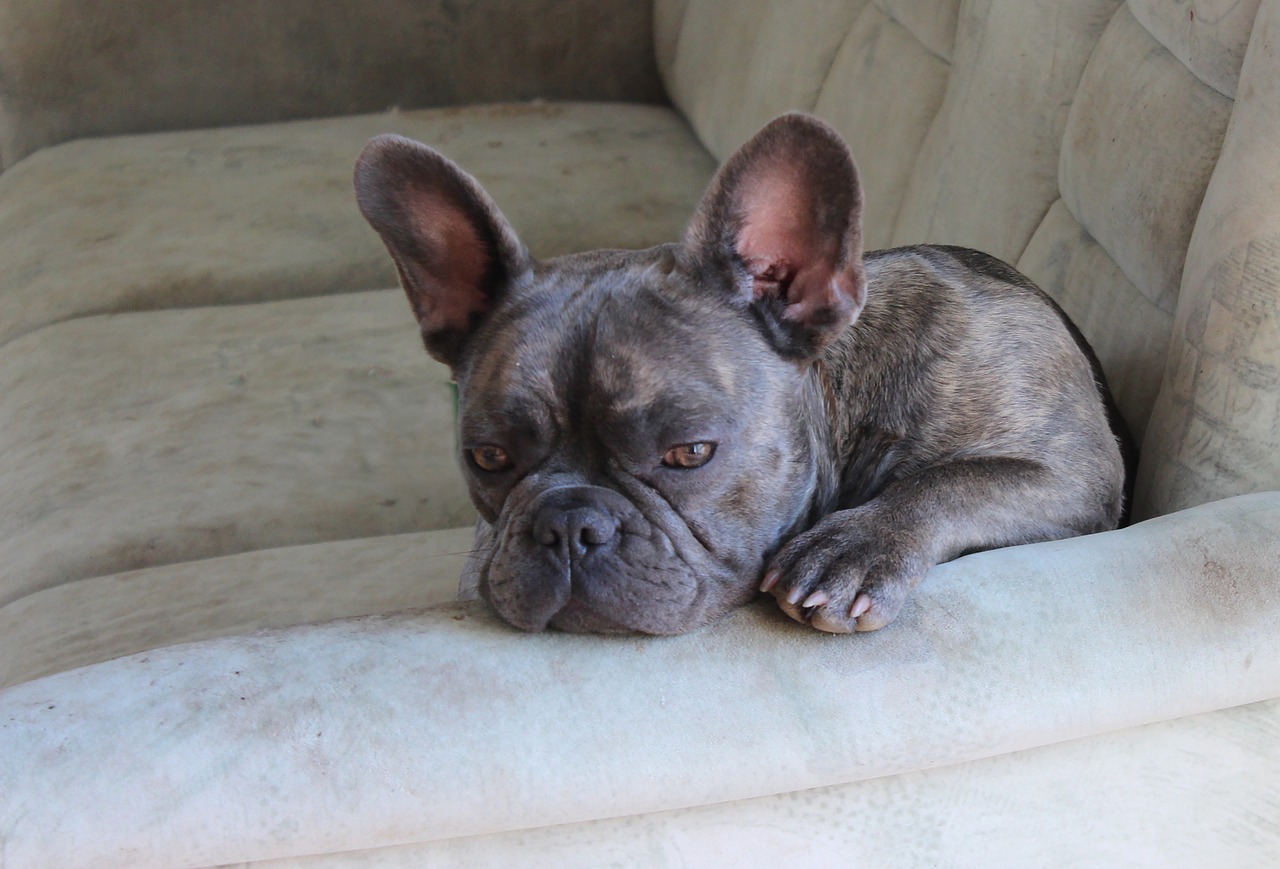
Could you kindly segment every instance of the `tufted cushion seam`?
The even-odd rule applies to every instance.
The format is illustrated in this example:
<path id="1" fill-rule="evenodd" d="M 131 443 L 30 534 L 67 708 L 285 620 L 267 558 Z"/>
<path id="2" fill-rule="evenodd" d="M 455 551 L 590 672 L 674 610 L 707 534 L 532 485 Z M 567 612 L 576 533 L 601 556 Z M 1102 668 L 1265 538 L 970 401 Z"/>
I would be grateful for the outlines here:
<path id="1" fill-rule="evenodd" d="M 1113 32 L 1135 27 L 1149 41 L 1140 61 L 1135 54 L 1125 71 L 1132 72 L 1155 60 L 1186 72 L 1186 81 L 1210 95 L 1210 100 L 1225 99 L 1228 105 L 1223 115 L 1217 115 L 1223 129 L 1217 131 L 1213 160 L 1216 165 L 1233 101 L 1208 85 L 1134 17 L 1129 3 L 1122 3 L 1092 51 L 1074 95 L 1060 151 L 1058 166 L 1058 189 L 1069 213 L 1111 258 L 1123 274 L 1160 311 L 1172 317 L 1176 306 L 1185 264 L 1187 238 L 1177 253 L 1183 261 L 1163 279 L 1154 270 L 1152 261 L 1135 248 L 1131 229 L 1117 225 L 1108 227 L 1109 212 L 1099 200 L 1118 195 L 1094 186 L 1087 171 L 1106 158 L 1133 164 L 1132 153 L 1115 146 L 1115 135 L 1138 137 L 1138 144 L 1151 144 L 1145 140 L 1147 133 L 1137 133 L 1115 122 L 1114 105 L 1107 105 L 1101 94 L 1124 93 L 1124 85 L 1099 89 L 1096 71 L 1116 66 L 1115 45 L 1107 42 Z M 1088 112 L 1097 112 L 1107 128 L 1093 134 L 1098 142 L 1111 132 L 1111 146 L 1092 144 L 1092 151 L 1076 140 L 1089 125 L 1084 119 Z M 1195 225 L 1212 172 L 1211 167 L 1193 204 L 1189 198 L 1182 202 Z M 1214 118 L 1212 107 L 1201 100 L 1195 107 L 1201 112 L 1190 119 L 1204 131 L 1214 129 L 1208 126 Z M 1152 223 L 1146 231 L 1171 231 L 1160 216 L 1148 215 Z M 1152 104 L 1167 99 L 1169 91 L 1157 90 L 1148 95 Z M 1169 151 L 1155 158 L 1175 159 Z M 1178 168 L 1193 168 L 1190 163 Z"/>
<path id="2" fill-rule="evenodd" d="M 1107 239 L 1101 238 L 1093 230 L 1089 223 L 1080 216 L 1065 197 L 1060 200 L 1070 216 L 1081 226 L 1090 239 L 1099 245 L 1119 270 L 1137 289 L 1150 305 L 1162 313 L 1172 317 L 1176 303 L 1164 304 L 1151 296 L 1132 269 L 1127 267 L 1124 257 L 1118 256 L 1114 246 L 1109 244 Z M 1048 216 L 1049 208 L 1037 226 L 1037 231 Z M 1030 238 L 1018 257 L 1022 257 L 1031 242 Z"/>
<path id="3" fill-rule="evenodd" d="M 1245 47 L 1249 41 L 1246 34 L 1251 29 L 1259 7 L 1259 0 L 1228 0 L 1224 4 L 1213 0 L 1198 4 L 1186 2 L 1186 16 L 1182 17 L 1182 3 L 1152 6 L 1156 0 L 1127 0 L 1126 7 L 1154 40 L 1170 52 L 1198 80 L 1222 96 L 1232 99 L 1236 98 Z M 1175 8 L 1179 19 L 1176 25 L 1170 11 Z"/>
<path id="4" fill-rule="evenodd" d="M 949 66 L 952 64 L 952 58 L 936 50 L 913 29 L 911 25 L 900 17 L 893 14 L 892 10 L 887 7 L 882 0 L 874 0 L 873 4 L 878 11 L 890 20 L 904 29 L 928 53 Z M 848 38 L 848 32 L 845 37 Z"/>

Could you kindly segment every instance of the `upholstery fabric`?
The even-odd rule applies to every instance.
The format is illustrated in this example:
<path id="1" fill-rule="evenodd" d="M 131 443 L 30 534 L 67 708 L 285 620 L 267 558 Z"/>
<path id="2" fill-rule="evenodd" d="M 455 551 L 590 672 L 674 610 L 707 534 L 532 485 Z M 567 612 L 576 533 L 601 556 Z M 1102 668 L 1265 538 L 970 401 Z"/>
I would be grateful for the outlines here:
<path id="1" fill-rule="evenodd" d="M 1271 2 L 1261 8 L 1240 79 L 1239 95 L 1225 142 L 1190 243 L 1163 385 L 1146 439 L 1139 479 L 1137 507 L 1144 516 L 1167 512 L 1234 494 L 1276 488 L 1280 475 L 1280 271 L 1280 152 L 1275 143 L 1280 140 L 1280 8 Z"/>
<path id="2" fill-rule="evenodd" d="M 962 5 L 953 57 L 953 70 L 943 103 L 924 143 L 907 186 L 892 237 L 894 245 L 931 241 L 973 247 L 1015 263 L 1048 209 L 1058 197 L 1057 164 L 1067 113 L 1096 40 L 1117 6 L 1116 0 L 973 0 Z"/>
<path id="3" fill-rule="evenodd" d="M 120 133 L 218 126 L 457 103 L 542 98 L 661 102 L 662 93 L 651 49 L 651 8 L 645 0 L 428 0 L 339 0 L 319 8 L 305 0 L 248 0 L 100 3 L 89 0 L 10 0 L 0 5 L 0 170 L 37 149 L 69 139 Z"/>
<path id="4" fill-rule="evenodd" d="M 470 554 L 474 534 L 469 527 L 446 530 L 361 538 L 249 552 L 225 557 L 191 561 L 65 583 L 25 596 L 0 609 L 0 688 L 93 663 L 182 642 L 247 633 L 260 629 L 423 607 L 457 599 L 458 578 Z"/>
<path id="5" fill-rule="evenodd" d="M 1271 823 L 1280 805 L 1280 780 L 1258 776 L 1257 761 L 1280 737 L 1280 701 L 1269 701 L 964 763 L 841 785 L 642 815 L 363 851 L 254 862 L 256 869 L 418 869 L 422 867 L 561 867 L 585 862 L 620 867 L 775 866 L 781 861 L 808 866 L 978 867 L 1020 869 L 1050 862 L 1059 866 L 1246 867 L 1269 869 L 1274 839 Z"/>
<path id="6" fill-rule="evenodd" d="M 873 635 L 824 636 L 797 626 L 770 606 L 747 608 L 704 630 L 663 640 L 522 634 L 501 626 L 479 602 L 175 646 L 18 685 L 0 694 L 0 788 L 15 794 L 0 805 L 7 859 L 21 866 L 42 858 L 59 867 L 203 866 L 435 840 L 737 800 L 933 768 L 1275 697 L 1280 693 L 1280 637 L 1273 622 L 1280 591 L 1270 572 L 1280 558 L 1280 494 L 1225 500 L 1104 535 L 982 553 L 939 567 L 895 626 Z M 1274 792 L 1275 780 L 1264 776 L 1235 783 L 1255 805 Z M 23 774 L 33 758 L 42 772 L 38 779 Z"/>
<path id="7" fill-rule="evenodd" d="M 635 105 L 518 104 L 392 113 L 270 125 L 79 141 L 41 151 L 0 176 L 0 295 L 6 315 L 0 319 L 0 344 L 41 325 L 95 313 L 255 301 L 391 286 L 396 278 L 385 249 L 354 207 L 350 169 L 363 144 L 373 135 L 393 131 L 428 142 L 462 163 L 486 185 L 536 256 L 551 256 L 594 247 L 644 247 L 678 238 L 715 164 L 670 109 Z"/>
<path id="8" fill-rule="evenodd" d="M 845 138 L 860 163 L 864 201 L 864 244 L 868 250 L 889 246 L 902 196 L 923 142 L 941 104 L 951 68 L 943 56 L 926 46 L 912 31 L 888 16 L 877 2 L 865 4 L 839 49 L 812 110 L 834 126 Z M 904 98 L 902 84 L 905 80 L 912 83 L 910 97 Z"/>
<path id="9" fill-rule="evenodd" d="M 47 328 L 0 348 L 0 410 L 6 446 L 0 457 L 6 496 L 0 504 L 0 604 L 69 580 L 256 549 L 467 524 L 474 515 L 452 455 L 454 419 L 447 369 L 427 359 L 412 316 L 399 289 L 243 306 L 153 312 L 76 320 Z"/>
<path id="10" fill-rule="evenodd" d="M 953 56 L 960 3 L 956 0 L 944 0 L 931 4 L 920 3 L 913 0 L 874 0 L 875 4 L 890 18 L 901 25 L 919 41 L 925 49 L 949 63 Z M 911 79 L 913 86 L 917 83 Z"/>
<path id="11" fill-rule="evenodd" d="M 800 0 L 784 3 L 768 0 L 755 0 L 726 4 L 712 0 L 688 0 L 667 84 L 674 104 L 681 110 L 708 149 L 719 159 L 724 159 L 766 122 L 788 110 L 812 110 L 841 44 L 858 14 L 869 0 Z"/>
<path id="12" fill-rule="evenodd" d="M 1203 195 L 1220 150 L 1233 102 L 1201 82 L 1141 26 L 1123 6 L 1098 43 L 1083 78 L 1068 121 L 1062 155 L 1060 182 L 1063 198 L 1071 212 L 1114 258 L 1119 266 L 1161 311 L 1172 313 L 1177 297 L 1185 252 Z M 1172 173 L 1182 180 L 1178 185 L 1159 184 L 1158 180 Z"/>
<path id="13" fill-rule="evenodd" d="M 1187 248 L 1235 104 L 1222 93 L 1233 90 L 1239 59 L 1249 29 L 1240 27 L 1238 7 L 1217 17 L 1197 4 L 1202 20 L 1194 29 L 1197 51 L 1185 57 L 1173 54 L 1159 39 L 1181 46 L 1182 19 L 1193 14 L 1181 4 L 1131 4 L 1120 7 L 1102 34 L 1082 77 L 1067 120 L 1059 167 L 1060 200 L 1051 207 L 1017 265 L 1060 303 L 1084 333 L 1102 362 L 1120 409 L 1139 444 L 1144 438 L 1161 383 Z M 1188 56 L 1202 72 L 1211 58 L 1218 90 L 1185 66 Z M 1162 183 L 1168 177 L 1178 177 L 1180 184 Z"/>
<path id="14" fill-rule="evenodd" d="M 670 74 L 676 55 L 684 17 L 689 0 L 657 0 L 654 4 L 653 19 L 655 50 L 655 56 L 659 71 L 665 79 Z"/>
<path id="15" fill-rule="evenodd" d="M 1225 96 L 1235 99 L 1241 66 L 1259 7 L 1259 0 L 1179 0 L 1173 3 L 1161 0 L 1128 0 L 1128 9 L 1154 37 L 1203 82 Z"/>

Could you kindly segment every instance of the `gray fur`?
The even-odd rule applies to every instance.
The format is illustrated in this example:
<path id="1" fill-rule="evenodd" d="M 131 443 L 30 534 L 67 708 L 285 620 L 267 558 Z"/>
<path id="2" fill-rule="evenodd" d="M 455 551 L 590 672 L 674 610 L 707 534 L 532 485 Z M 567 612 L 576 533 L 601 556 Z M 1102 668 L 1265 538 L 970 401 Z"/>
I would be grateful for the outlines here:
<path id="1" fill-rule="evenodd" d="M 889 623 L 930 566 L 969 551 L 1101 531 L 1121 521 L 1126 471 L 1103 382 L 1081 341 L 1052 302 L 1011 267 L 976 252 L 936 246 L 861 253 L 858 174 L 835 132 L 811 118 L 790 114 L 772 123 L 727 162 L 709 189 L 684 241 L 643 251 L 597 251 L 538 263 L 526 255 L 500 213 L 467 175 L 425 147 L 397 139 L 374 139 L 357 164 L 357 198 L 397 261 L 429 350 L 452 367 L 459 386 L 464 473 L 481 516 L 475 565 L 469 580 L 505 619 L 519 628 L 676 633 L 701 625 L 754 597 L 763 583 L 792 618 L 827 631 L 871 630 Z M 699 468 L 663 464 L 672 447 L 714 443 L 714 456 Z M 469 457 L 474 448 L 497 446 L 511 466 L 487 471 Z"/>

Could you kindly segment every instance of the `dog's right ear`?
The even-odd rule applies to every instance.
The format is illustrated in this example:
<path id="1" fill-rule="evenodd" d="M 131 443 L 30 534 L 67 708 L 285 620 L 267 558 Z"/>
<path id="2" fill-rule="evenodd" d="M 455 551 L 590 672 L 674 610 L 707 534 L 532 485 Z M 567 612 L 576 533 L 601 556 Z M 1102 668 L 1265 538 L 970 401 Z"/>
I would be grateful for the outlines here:
<path id="1" fill-rule="evenodd" d="M 686 232 L 685 254 L 708 286 L 729 288 L 734 303 L 754 311 L 774 348 L 790 359 L 813 360 L 857 318 L 866 301 L 866 286 L 861 233 L 862 196 L 857 170 L 847 146 L 836 131 L 813 116 L 789 114 L 776 118 L 728 158 L 711 183 Z"/>
<path id="2" fill-rule="evenodd" d="M 458 363 L 464 345 L 483 317 L 495 307 L 507 283 L 529 266 L 529 256 L 503 215 L 475 179 L 435 150 L 404 137 L 383 134 L 369 141 L 356 162 L 354 179 L 357 202 L 363 215 L 380 235 L 394 261 L 429 354 L 452 367 Z"/>

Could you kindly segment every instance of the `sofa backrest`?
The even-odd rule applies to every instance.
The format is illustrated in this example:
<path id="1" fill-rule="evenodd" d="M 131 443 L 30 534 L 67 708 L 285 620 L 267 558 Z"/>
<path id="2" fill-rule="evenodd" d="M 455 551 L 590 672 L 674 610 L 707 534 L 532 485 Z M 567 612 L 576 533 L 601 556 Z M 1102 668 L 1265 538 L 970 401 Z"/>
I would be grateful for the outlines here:
<path id="1" fill-rule="evenodd" d="M 89 0 L 0 0 L 0 170 L 41 147 L 81 137 L 253 123 L 475 101 L 545 98 L 660 102 L 663 96 L 650 49 L 651 10 L 643 0 L 333 0 L 319 5 L 306 0 L 134 0 L 106 3 Z"/>
<path id="2" fill-rule="evenodd" d="M 976 246 L 1016 264 L 1062 304 L 1099 354 L 1123 414 L 1143 447 L 1136 515 L 1152 515 L 1243 492 L 1280 488 L 1280 327 L 1276 317 L 1280 262 L 1280 196 L 1247 209 L 1239 202 L 1250 181 L 1280 184 L 1276 47 L 1261 32 L 1280 11 L 1279 1 L 1223 0 L 935 0 L 755 0 L 729 5 L 710 0 L 656 0 L 657 61 L 672 98 L 713 153 L 723 158 L 765 120 L 787 109 L 811 110 L 836 126 L 849 140 L 864 176 L 869 247 L 931 242 Z M 1231 338 L 1219 338 L 1213 318 L 1225 303 L 1232 312 Z M 1205 373 L 1205 341 L 1232 344 L 1215 348 L 1214 374 Z M 1243 314 L 1243 301 L 1222 302 L 1221 294 L 1243 294 L 1262 309 Z M 1230 218 L 1235 237 L 1215 228 Z"/>

